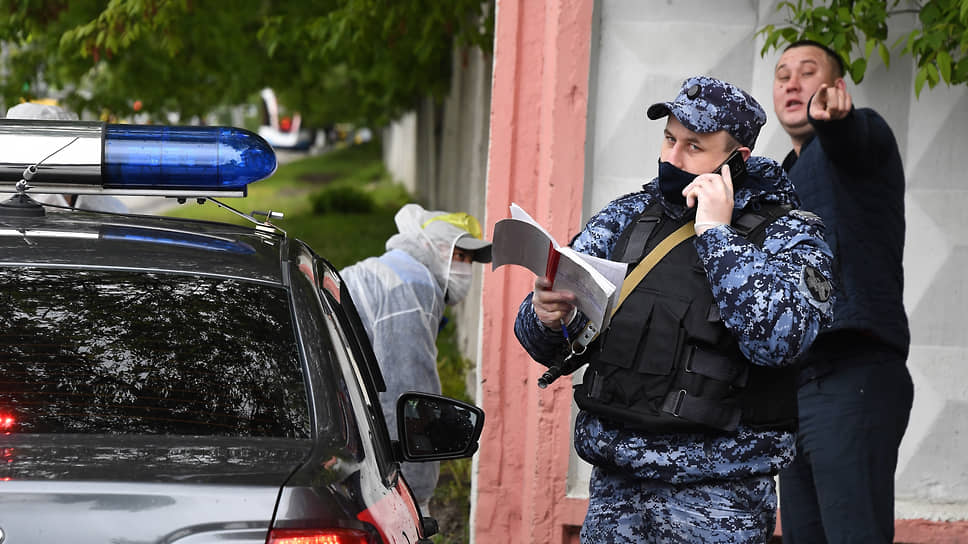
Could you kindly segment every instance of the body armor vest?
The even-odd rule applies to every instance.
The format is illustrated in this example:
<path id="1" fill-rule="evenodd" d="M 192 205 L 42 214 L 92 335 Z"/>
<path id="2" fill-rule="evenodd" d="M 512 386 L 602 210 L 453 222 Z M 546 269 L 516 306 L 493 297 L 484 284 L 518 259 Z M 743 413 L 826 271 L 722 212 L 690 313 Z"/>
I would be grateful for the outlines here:
<path id="1" fill-rule="evenodd" d="M 666 254 L 635 288 L 611 320 L 610 326 L 589 347 L 589 366 L 580 385 L 575 386 L 575 399 L 580 408 L 630 428 L 652 432 L 685 432 L 734 431 L 739 423 L 759 428 L 794 429 L 796 420 L 796 368 L 772 368 L 755 365 L 743 356 L 732 333 L 723 324 L 704 269 L 693 243 L 682 243 Z M 650 250 L 687 221 L 669 219 L 656 202 L 619 236 L 612 259 L 637 264 Z M 766 226 L 791 208 L 772 205 L 739 217 L 731 227 L 758 245 L 762 245 Z"/>

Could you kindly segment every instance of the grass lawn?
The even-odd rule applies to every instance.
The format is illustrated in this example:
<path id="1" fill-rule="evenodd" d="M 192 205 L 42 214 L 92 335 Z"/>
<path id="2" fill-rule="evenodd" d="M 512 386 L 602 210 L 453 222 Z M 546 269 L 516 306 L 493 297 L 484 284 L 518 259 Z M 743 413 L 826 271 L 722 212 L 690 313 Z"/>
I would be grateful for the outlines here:
<path id="1" fill-rule="evenodd" d="M 246 214 L 255 210 L 284 212 L 284 217 L 271 222 L 292 236 L 302 240 L 339 269 L 368 257 L 382 254 L 385 250 L 385 241 L 397 231 L 392 217 L 402 205 L 413 200 L 402 185 L 393 182 L 383 166 L 379 142 L 338 149 L 316 156 L 308 157 L 280 166 L 270 178 L 251 184 L 246 197 L 219 199 L 225 204 Z M 441 479 L 431 503 L 431 513 L 440 522 L 440 533 L 432 538 L 436 544 L 463 544 L 469 541 L 467 521 L 469 513 L 470 459 L 441 462 Z M 471 363 L 462 357 L 457 347 L 454 321 L 452 317 L 437 339 L 439 371 L 444 395 L 468 401 L 464 376 Z M 167 212 L 168 216 L 246 224 L 250 222 L 212 203 L 186 203 Z M 315 211 L 313 201 L 325 202 L 324 212 Z M 361 199 L 360 194 L 370 195 Z"/>

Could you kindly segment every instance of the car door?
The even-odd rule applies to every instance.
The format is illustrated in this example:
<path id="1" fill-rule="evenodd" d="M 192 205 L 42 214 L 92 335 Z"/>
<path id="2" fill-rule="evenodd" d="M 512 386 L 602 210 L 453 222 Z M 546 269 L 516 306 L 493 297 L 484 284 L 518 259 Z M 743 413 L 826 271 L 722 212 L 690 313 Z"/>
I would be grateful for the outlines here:
<path id="1" fill-rule="evenodd" d="M 381 375 L 368 339 L 347 291 L 336 271 L 329 263 L 318 257 L 308 260 L 311 250 L 306 249 L 296 258 L 298 273 L 313 279 L 320 308 L 326 321 L 325 332 L 329 337 L 345 386 L 345 390 L 362 439 L 362 456 L 368 460 L 360 465 L 359 490 L 366 507 L 357 518 L 376 527 L 384 541 L 390 543 L 412 543 L 420 541 L 423 531 L 420 524 L 420 516 L 411 492 L 401 475 L 400 466 L 388 433 L 379 398 L 379 390 L 384 388 Z"/>

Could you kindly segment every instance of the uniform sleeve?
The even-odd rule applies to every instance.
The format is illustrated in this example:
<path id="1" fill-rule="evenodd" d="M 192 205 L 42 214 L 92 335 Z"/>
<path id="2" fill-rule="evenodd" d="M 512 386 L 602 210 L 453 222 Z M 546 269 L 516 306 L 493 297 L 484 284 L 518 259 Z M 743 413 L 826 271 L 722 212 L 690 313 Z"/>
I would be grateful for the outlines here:
<path id="1" fill-rule="evenodd" d="M 755 364 L 774 367 L 792 364 L 807 350 L 819 332 L 832 318 L 833 285 L 832 280 L 832 253 L 823 238 L 823 225 L 820 219 L 811 213 L 796 210 L 780 218 L 767 227 L 765 240 L 762 249 L 726 226 L 709 229 L 695 241 L 724 323 L 736 335 L 741 351 Z"/>
<path id="2" fill-rule="evenodd" d="M 645 191 L 626 195 L 613 201 L 589 220 L 582 231 L 572 242 L 571 247 L 578 252 L 602 258 L 609 258 L 618 238 L 627 225 L 637 218 L 651 202 L 651 193 Z M 521 344 L 534 360 L 547 366 L 555 365 L 567 351 L 567 344 L 561 331 L 552 330 L 544 326 L 536 316 L 531 302 L 533 293 L 529 293 L 521 304 L 514 326 L 515 334 Z M 587 319 L 579 312 L 568 328 L 571 337 L 575 337 L 587 323 Z"/>
<path id="3" fill-rule="evenodd" d="M 529 293 L 521 304 L 514 325 L 514 332 L 523 348 L 528 352 L 532 359 L 546 366 L 551 366 L 559 363 L 567 352 L 567 344 L 561 331 L 549 329 L 538 319 L 532 305 L 532 299 L 533 293 Z M 587 321 L 580 313 L 569 326 L 569 331 L 574 334 L 578 333 Z"/>

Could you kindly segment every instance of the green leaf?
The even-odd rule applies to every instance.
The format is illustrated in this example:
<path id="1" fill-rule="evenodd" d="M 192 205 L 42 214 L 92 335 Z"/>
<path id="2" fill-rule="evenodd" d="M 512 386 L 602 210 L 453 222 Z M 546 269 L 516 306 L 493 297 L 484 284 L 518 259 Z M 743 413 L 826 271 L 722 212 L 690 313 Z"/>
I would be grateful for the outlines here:
<path id="1" fill-rule="evenodd" d="M 766 38 L 760 52 L 761 56 L 765 56 L 766 53 L 775 47 L 780 37 L 780 33 L 774 31 L 774 25 L 768 25 L 760 30 L 757 34 L 765 34 Z"/>
<path id="2" fill-rule="evenodd" d="M 942 17 L 942 12 L 935 1 L 928 1 L 921 9 L 919 13 L 919 19 L 925 27 L 931 26 Z"/>
<path id="3" fill-rule="evenodd" d="M 958 84 L 965 83 L 968 79 L 968 57 L 963 57 L 956 65 L 954 71 L 952 80 L 952 84 Z"/>
<path id="4" fill-rule="evenodd" d="M 939 81 L 939 74 L 937 69 L 935 65 L 931 63 L 927 63 L 924 67 L 927 73 L 927 80 L 930 87 L 933 88 Z"/>
<path id="5" fill-rule="evenodd" d="M 936 60 L 938 70 L 942 79 L 947 83 L 951 83 L 952 67 L 952 60 L 949 54 L 946 51 L 942 50 L 938 52 Z"/>
<path id="6" fill-rule="evenodd" d="M 872 38 L 868 38 L 866 42 L 865 48 L 865 52 L 864 56 L 868 58 L 870 57 L 874 49 L 878 45 L 878 41 Z"/>
<path id="7" fill-rule="evenodd" d="M 833 41 L 830 45 L 834 50 L 842 53 L 847 47 L 847 37 L 843 34 L 837 34 Z"/>
<path id="8" fill-rule="evenodd" d="M 920 30 L 914 30 L 907 36 L 906 43 L 902 52 L 910 54 L 913 53 L 915 43 L 917 39 L 920 34 Z"/>
<path id="9" fill-rule="evenodd" d="M 823 20 L 828 20 L 834 18 L 834 12 L 828 8 L 824 7 L 819 7 L 814 9 L 813 13 L 815 18 Z"/>
<path id="10" fill-rule="evenodd" d="M 922 89 L 927 80 L 927 70 L 923 67 L 918 70 L 915 80 L 915 88 L 916 98 L 919 98 Z"/>
<path id="11" fill-rule="evenodd" d="M 886 46 L 882 42 L 878 44 L 878 51 L 883 62 L 886 68 L 890 69 L 890 55 L 888 50 Z"/>
<path id="12" fill-rule="evenodd" d="M 849 69 L 851 77 L 855 84 L 859 84 L 863 80 L 866 69 L 867 63 L 866 59 L 862 58 L 858 58 L 850 64 Z"/>

